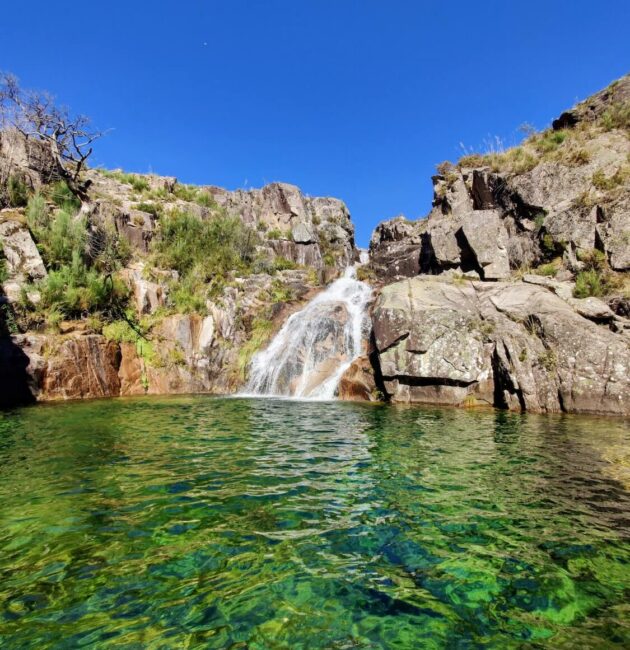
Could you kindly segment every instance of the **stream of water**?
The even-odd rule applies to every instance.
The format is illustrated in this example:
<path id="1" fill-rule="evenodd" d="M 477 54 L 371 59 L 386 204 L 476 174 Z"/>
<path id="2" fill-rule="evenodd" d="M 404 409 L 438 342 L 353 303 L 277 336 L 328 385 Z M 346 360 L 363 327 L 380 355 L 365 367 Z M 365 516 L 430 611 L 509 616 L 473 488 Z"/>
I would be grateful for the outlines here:
<path id="1" fill-rule="evenodd" d="M 356 280 L 356 267 L 348 267 L 343 276 L 334 282 L 324 291 L 320 293 L 303 309 L 290 316 L 287 321 L 266 349 L 256 354 L 251 363 L 249 380 L 243 395 L 268 396 L 288 396 L 318 400 L 329 400 L 334 398 L 341 377 L 354 359 L 361 355 L 367 327 L 366 307 L 371 295 L 371 289 L 367 284 Z"/>

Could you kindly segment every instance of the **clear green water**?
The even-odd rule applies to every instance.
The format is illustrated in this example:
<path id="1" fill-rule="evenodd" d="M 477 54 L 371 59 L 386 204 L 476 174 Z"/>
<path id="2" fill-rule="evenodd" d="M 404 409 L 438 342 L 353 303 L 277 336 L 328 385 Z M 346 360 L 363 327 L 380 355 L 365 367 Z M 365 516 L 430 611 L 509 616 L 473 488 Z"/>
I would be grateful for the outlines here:
<path id="1" fill-rule="evenodd" d="M 627 422 L 571 417 L 550 418 L 502 413 L 360 405 L 189 397 L 100 401 L 32 407 L 3 414 L 0 421 L 0 648 L 45 648 L 593 648 L 630 647 L 628 515 L 630 507 L 624 460 L 630 438 Z"/>

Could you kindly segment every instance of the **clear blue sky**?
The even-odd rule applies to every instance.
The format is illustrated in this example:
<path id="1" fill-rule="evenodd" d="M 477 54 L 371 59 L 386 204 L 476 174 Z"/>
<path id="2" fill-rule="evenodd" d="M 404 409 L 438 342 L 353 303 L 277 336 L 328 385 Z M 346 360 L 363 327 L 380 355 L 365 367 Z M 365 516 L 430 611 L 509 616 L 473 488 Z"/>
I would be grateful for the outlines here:
<path id="1" fill-rule="evenodd" d="M 495 135 L 512 144 L 519 136 L 516 128 L 525 121 L 542 128 L 559 112 L 630 70 L 630 0 L 437 2 L 402 0 L 179 0 L 83 2 L 29 0 L 3 3 L 0 13 L 0 69 L 16 73 L 25 86 L 49 90 L 77 111 L 90 115 L 97 127 L 114 129 L 99 145 L 94 162 L 112 168 L 175 175 L 184 182 L 214 184 L 234 189 L 280 180 L 297 184 L 308 194 L 338 196 L 347 202 L 356 224 L 358 244 L 366 245 L 374 225 L 401 212 L 412 218 L 426 215 L 431 205 L 431 175 L 437 162 L 460 156 L 460 143 L 475 149 Z"/>

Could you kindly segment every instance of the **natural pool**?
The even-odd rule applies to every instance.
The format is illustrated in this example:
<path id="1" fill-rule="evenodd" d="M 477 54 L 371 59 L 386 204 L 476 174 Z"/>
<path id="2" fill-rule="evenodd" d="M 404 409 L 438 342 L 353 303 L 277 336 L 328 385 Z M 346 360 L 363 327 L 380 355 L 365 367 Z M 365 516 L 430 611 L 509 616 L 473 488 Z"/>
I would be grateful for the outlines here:
<path id="1" fill-rule="evenodd" d="M 526 416 L 502 412 L 200 397 L 170 397 L 67 403 L 18 409 L 0 415 L 0 648 L 477 648 L 610 648 L 630 645 L 630 575 L 628 465 L 629 422 L 594 418 Z"/>

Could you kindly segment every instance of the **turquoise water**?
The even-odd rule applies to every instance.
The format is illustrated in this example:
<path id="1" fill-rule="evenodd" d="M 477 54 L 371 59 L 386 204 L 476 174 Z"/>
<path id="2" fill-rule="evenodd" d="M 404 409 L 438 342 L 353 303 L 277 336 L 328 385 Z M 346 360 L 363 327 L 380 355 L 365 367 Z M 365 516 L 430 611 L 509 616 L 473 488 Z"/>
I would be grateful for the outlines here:
<path id="1" fill-rule="evenodd" d="M 5 648 L 509 648 L 608 648 L 630 646 L 629 563 L 628 422 L 594 418 L 526 416 L 502 412 L 176 396 L 35 406 L 0 415 L 0 647 Z"/>

